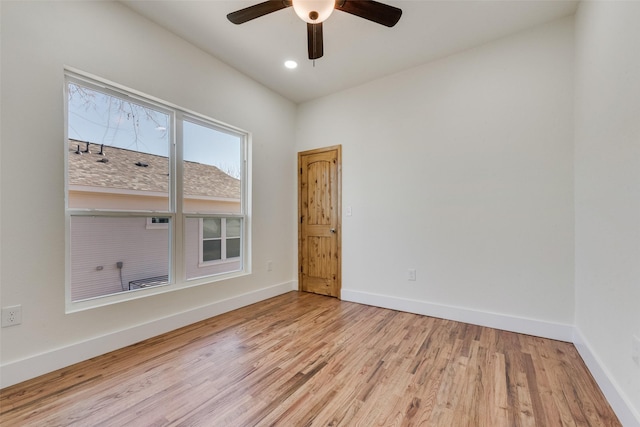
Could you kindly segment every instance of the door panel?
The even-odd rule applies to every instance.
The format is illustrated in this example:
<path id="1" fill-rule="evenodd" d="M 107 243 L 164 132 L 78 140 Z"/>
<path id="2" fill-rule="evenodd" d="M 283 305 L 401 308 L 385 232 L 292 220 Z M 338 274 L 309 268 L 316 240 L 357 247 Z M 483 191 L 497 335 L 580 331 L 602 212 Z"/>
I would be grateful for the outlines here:
<path id="1" fill-rule="evenodd" d="M 336 146 L 324 149 L 314 150 L 299 153 L 298 158 L 299 172 L 299 257 L 299 290 L 306 291 L 340 298 L 341 276 L 340 242 L 341 236 L 341 182 L 341 146 Z"/>
<path id="2" fill-rule="evenodd" d="M 306 159 L 307 167 L 306 180 L 308 184 L 308 196 L 305 202 L 307 205 L 307 220 L 306 224 L 310 226 L 315 225 L 329 225 L 332 219 L 331 202 L 331 159 L 319 159 L 315 162 L 314 159 Z"/>

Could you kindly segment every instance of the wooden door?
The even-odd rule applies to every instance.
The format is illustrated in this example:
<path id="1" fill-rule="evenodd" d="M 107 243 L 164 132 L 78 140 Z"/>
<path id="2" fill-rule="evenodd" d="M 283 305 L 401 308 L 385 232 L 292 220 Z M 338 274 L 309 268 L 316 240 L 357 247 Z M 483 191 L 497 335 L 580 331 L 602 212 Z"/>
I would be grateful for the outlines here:
<path id="1" fill-rule="evenodd" d="M 299 180 L 298 185 L 299 225 L 299 290 L 340 298 L 341 280 L 341 145 L 298 153 Z"/>

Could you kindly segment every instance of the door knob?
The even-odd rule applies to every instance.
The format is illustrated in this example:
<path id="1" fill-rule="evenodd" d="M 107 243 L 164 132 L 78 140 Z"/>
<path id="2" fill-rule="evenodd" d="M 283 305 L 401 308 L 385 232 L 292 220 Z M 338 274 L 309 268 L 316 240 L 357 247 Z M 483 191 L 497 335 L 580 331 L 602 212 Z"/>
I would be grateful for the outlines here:
<path id="1" fill-rule="evenodd" d="M 331 233 L 335 233 L 337 231 L 333 228 L 331 228 L 330 231 Z"/>

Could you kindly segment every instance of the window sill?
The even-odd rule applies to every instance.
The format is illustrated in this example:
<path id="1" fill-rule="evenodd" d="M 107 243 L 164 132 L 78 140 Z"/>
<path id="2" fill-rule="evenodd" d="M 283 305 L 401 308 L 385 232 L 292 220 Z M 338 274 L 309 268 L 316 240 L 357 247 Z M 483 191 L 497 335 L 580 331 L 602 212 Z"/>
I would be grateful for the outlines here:
<path id="1" fill-rule="evenodd" d="M 198 262 L 198 266 L 199 268 L 215 266 L 227 264 L 236 263 L 242 259 L 239 257 L 234 257 L 236 258 L 231 258 L 223 260 L 207 261 L 202 261 Z"/>
<path id="2" fill-rule="evenodd" d="M 131 301 L 148 297 L 210 284 L 219 284 L 226 281 L 250 275 L 250 271 L 241 270 L 224 274 L 199 278 L 190 279 L 183 282 L 141 288 L 114 294 L 77 301 L 66 301 L 65 314 L 67 314 L 84 311 L 116 304 L 127 301 Z"/>

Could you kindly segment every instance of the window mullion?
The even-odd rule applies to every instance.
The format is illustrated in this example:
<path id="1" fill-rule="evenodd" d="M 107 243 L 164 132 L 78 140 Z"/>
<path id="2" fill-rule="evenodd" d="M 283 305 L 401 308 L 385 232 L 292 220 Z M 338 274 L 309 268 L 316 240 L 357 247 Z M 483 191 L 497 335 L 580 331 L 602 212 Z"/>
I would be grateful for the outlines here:
<path id="1" fill-rule="evenodd" d="M 176 221 L 174 221 L 174 236 L 172 240 L 173 244 L 172 251 L 173 263 L 175 271 L 174 280 L 179 281 L 183 281 L 186 276 L 185 260 L 183 255 L 185 246 L 184 239 L 184 228 L 183 197 L 184 191 L 183 178 L 184 174 L 183 167 L 183 114 L 179 111 L 175 111 L 174 118 L 172 149 L 173 158 L 172 165 L 173 174 L 172 185 L 173 203 L 172 208 L 175 213 Z"/>

